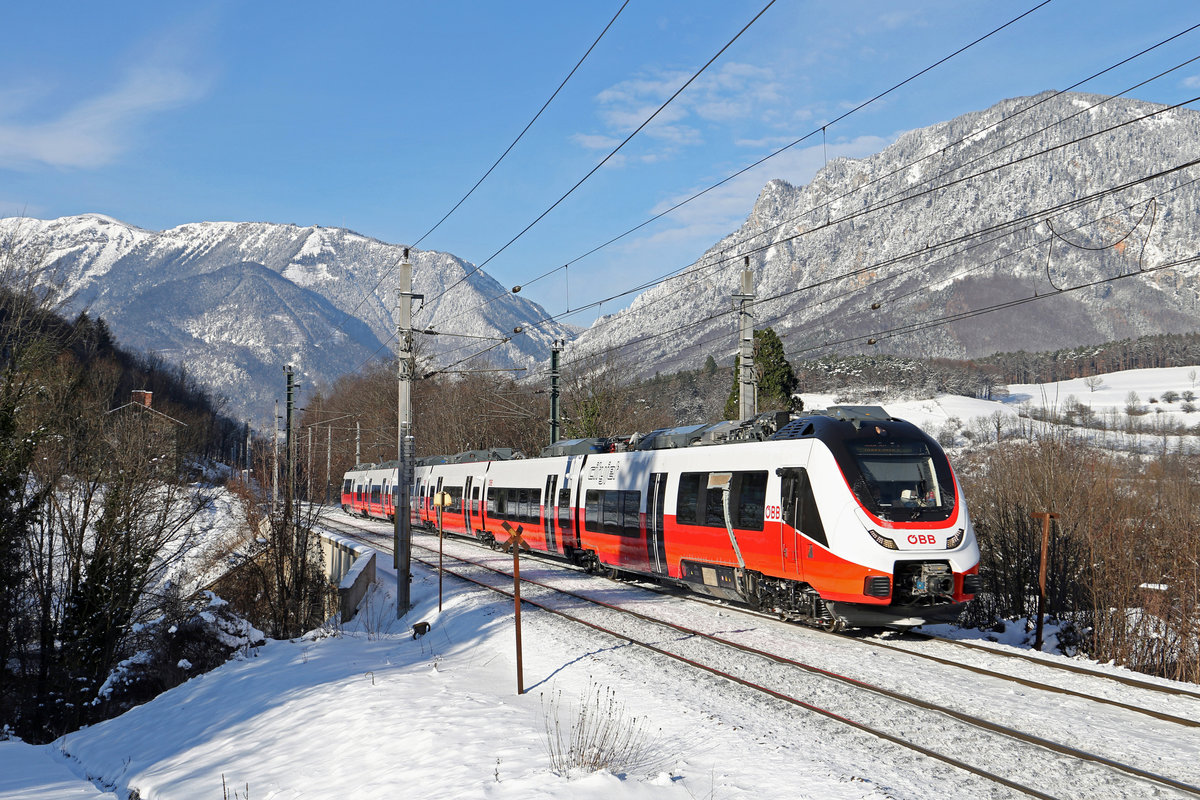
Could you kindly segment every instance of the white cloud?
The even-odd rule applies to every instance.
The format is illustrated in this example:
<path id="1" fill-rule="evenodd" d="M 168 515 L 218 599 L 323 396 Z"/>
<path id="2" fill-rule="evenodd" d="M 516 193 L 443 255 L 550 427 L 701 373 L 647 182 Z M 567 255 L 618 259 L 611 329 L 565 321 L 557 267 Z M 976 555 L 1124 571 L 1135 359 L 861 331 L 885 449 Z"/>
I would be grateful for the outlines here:
<path id="1" fill-rule="evenodd" d="M 1187 88 L 1200 88 L 1200 75 L 1194 75 L 1183 79 L 1182 85 Z"/>
<path id="2" fill-rule="evenodd" d="M 594 150 L 611 150 L 617 146 L 621 140 L 615 137 L 596 134 L 588 134 L 576 133 L 570 138 L 577 144 L 585 149 Z"/>
<path id="3" fill-rule="evenodd" d="M 702 144 L 705 139 L 705 125 L 722 125 L 734 121 L 777 121 L 783 92 L 771 69 L 734 61 L 701 76 L 659 113 L 640 135 L 657 142 L 659 146 L 648 156 L 661 160 L 680 148 Z M 636 129 L 684 84 L 690 74 L 676 71 L 661 71 L 641 77 L 621 82 L 597 94 L 598 115 L 611 136 L 626 135 Z M 601 139 L 601 134 L 577 134 L 572 138 L 583 147 Z"/>
<path id="4" fill-rule="evenodd" d="M 0 166 L 25 168 L 39 164 L 67 168 L 96 168 L 111 163 L 131 146 L 137 126 L 150 116 L 198 99 L 206 91 L 206 82 L 176 68 L 148 65 L 131 70 L 116 87 L 65 110 L 52 119 L 39 121 L 0 119 Z"/>

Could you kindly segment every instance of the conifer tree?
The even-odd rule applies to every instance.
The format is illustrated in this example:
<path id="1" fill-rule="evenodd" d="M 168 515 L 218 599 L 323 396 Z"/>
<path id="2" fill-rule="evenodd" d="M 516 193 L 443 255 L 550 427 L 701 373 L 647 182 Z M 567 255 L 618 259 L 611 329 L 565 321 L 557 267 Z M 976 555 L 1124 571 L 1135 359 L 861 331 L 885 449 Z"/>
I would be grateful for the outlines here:
<path id="1" fill-rule="evenodd" d="M 785 356 L 782 342 L 771 327 L 754 331 L 754 359 L 756 380 L 758 387 L 758 410 L 791 410 L 792 396 L 798 385 L 797 377 Z M 725 407 L 725 419 L 738 419 L 740 360 L 739 356 L 735 361 L 733 385 Z"/>

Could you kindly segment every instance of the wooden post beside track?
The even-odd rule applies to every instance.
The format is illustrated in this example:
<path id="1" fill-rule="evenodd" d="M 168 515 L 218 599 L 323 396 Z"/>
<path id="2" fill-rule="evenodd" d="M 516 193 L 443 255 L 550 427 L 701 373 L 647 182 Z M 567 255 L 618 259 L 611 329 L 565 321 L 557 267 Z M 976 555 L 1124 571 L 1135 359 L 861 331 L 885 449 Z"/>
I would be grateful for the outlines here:
<path id="1" fill-rule="evenodd" d="M 443 548 L 444 544 L 443 521 L 443 509 L 447 506 L 452 504 L 452 499 L 448 492 L 439 492 L 434 495 L 433 503 L 436 508 L 436 512 L 438 524 L 439 546 L 439 567 L 438 571 L 439 579 L 439 614 L 442 610 L 443 596 Z"/>
<path id="2" fill-rule="evenodd" d="M 1034 648 L 1040 651 L 1043 645 L 1043 621 L 1046 602 L 1046 579 L 1050 526 L 1051 520 L 1059 517 L 1058 513 L 1046 512 L 1032 512 L 1031 517 L 1035 519 L 1041 519 L 1043 532 L 1040 561 L 1038 607 Z"/>
<path id="3" fill-rule="evenodd" d="M 521 630 L 521 608 L 519 558 L 519 549 L 531 550 L 530 546 L 523 540 L 523 527 L 519 524 L 514 530 L 508 521 L 504 521 L 500 524 L 510 535 L 504 546 L 504 550 L 511 550 L 513 557 L 514 596 L 515 608 L 515 632 L 516 654 L 517 686 L 519 695 L 524 693 L 523 680 L 522 647 Z"/>

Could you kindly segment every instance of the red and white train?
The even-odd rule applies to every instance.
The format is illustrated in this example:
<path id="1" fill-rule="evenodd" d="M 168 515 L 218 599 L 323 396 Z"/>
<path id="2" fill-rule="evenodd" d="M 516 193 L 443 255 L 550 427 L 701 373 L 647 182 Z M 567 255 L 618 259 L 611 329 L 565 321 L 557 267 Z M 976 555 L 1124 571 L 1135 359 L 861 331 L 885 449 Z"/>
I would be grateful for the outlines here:
<path id="1" fill-rule="evenodd" d="M 646 576 L 777 612 L 789 618 L 825 627 L 904 626 L 955 618 L 978 589 L 978 547 L 959 484 L 941 447 L 920 429 L 873 406 L 842 406 L 775 423 L 779 430 L 764 440 L 736 441 L 761 427 L 731 423 L 656 431 L 635 441 L 578 440 L 556 443 L 537 458 L 512 457 L 511 452 L 477 452 L 417 461 L 410 500 L 412 524 L 436 529 L 435 494 L 445 492 L 451 502 L 442 511 L 443 530 L 492 544 L 509 538 L 501 523 L 521 528 L 524 540 L 535 550 L 558 555 L 593 570 Z M 390 519 L 395 510 L 396 463 L 361 465 L 345 474 L 341 505 L 349 512 Z"/>

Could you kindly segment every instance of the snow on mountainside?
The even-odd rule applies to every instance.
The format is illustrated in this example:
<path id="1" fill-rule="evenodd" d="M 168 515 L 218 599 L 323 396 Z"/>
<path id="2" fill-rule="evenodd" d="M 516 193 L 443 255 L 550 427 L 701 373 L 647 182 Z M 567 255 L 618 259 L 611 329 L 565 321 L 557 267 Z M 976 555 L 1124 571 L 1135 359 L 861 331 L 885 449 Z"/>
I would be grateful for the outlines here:
<path id="1" fill-rule="evenodd" d="M 402 259 L 402 248 L 342 229 L 259 223 L 209 222 L 187 224 L 160 232 L 146 231 L 95 213 L 49 221 L 13 218 L 0 220 L 0 241 L 10 240 L 33 259 L 54 266 L 76 309 L 86 308 L 107 320 L 120 341 L 133 347 L 158 352 L 168 361 L 184 363 L 190 371 L 231 401 L 231 412 L 263 423 L 269 420 L 272 399 L 281 394 L 281 366 L 293 363 L 306 387 L 328 383 L 373 357 L 385 356 L 392 331 L 397 277 L 384 274 Z M 482 271 L 471 275 L 444 297 L 436 297 L 473 267 L 448 253 L 413 250 L 414 290 L 430 299 L 415 322 L 442 332 L 502 337 L 521 324 L 526 332 L 487 355 L 502 365 L 528 365 L 545 356 L 553 339 L 572 337 L 570 329 L 546 322 L 533 329 L 529 324 L 548 316 L 540 306 L 512 295 Z M 437 352 L 460 348 L 465 340 L 441 335 L 420 342 L 437 367 L 470 353 L 469 349 L 438 360 Z"/>
<path id="2" fill-rule="evenodd" d="M 1200 157 L 1200 113 L 1180 108 L 1116 127 L 1164 108 L 1135 100 L 1090 95 L 1046 93 L 1010 101 L 905 135 L 870 159 L 832 161 L 805 187 L 769 181 L 742 227 L 713 246 L 690 270 L 644 293 L 627 309 L 597 322 L 568 348 L 567 362 L 620 347 L 621 357 L 643 374 L 700 366 L 707 354 L 730 364 L 737 343 L 731 296 L 738 291 L 744 254 L 749 254 L 756 285 L 755 327 L 774 326 L 792 360 L 832 351 L 893 353 L 916 357 L 973 357 L 998 351 L 1043 350 L 1155 333 L 1195 330 L 1198 317 L 1197 265 L 1156 268 L 1200 253 L 1196 221 L 1200 197 L 1197 166 L 1142 180 Z M 988 306 L 1096 283 L 1090 287 L 937 327 L 920 324 Z M 1095 282 L 1140 271 L 1145 273 L 1111 282 Z"/>

